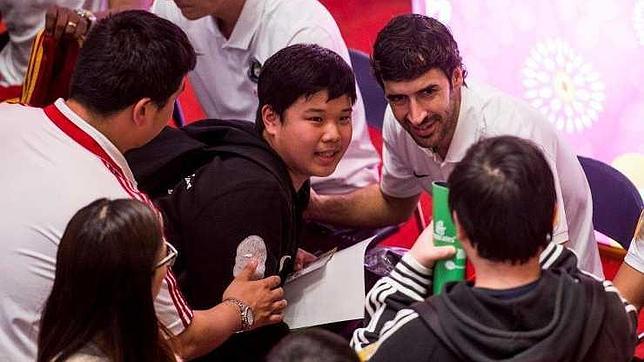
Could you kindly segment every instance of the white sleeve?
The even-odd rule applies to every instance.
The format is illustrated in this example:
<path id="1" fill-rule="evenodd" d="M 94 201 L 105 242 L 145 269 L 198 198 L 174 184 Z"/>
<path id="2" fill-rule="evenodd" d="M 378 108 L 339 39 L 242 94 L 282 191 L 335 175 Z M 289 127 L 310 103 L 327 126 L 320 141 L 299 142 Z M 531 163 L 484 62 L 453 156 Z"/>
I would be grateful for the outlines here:
<path id="1" fill-rule="evenodd" d="M 20 85 L 23 83 L 29 60 L 33 41 L 39 31 L 44 28 L 47 5 L 42 2 L 28 1 L 9 1 L 2 5 L 2 19 L 8 30 L 9 41 L 5 46 L 0 53 L 0 86 Z M 72 3 L 71 5 L 81 5 Z"/>
<path id="2" fill-rule="evenodd" d="M 393 197 L 406 198 L 418 195 L 423 191 L 422 187 L 418 180 L 413 174 L 413 170 L 410 166 L 408 157 L 405 157 L 405 150 L 401 149 L 405 146 L 405 141 L 402 139 L 405 135 L 403 130 L 394 116 L 388 105 L 384 116 L 383 129 L 383 162 L 382 175 L 380 187 L 383 193 Z"/>
<path id="3" fill-rule="evenodd" d="M 548 159 L 549 164 L 554 177 L 557 201 L 557 214 L 555 223 L 553 231 L 552 241 L 558 244 L 562 244 L 569 240 L 568 229 L 568 225 L 566 217 L 566 212 L 561 191 L 560 181 L 555 163 Z M 547 159 L 549 157 L 546 155 Z"/>
<path id="4" fill-rule="evenodd" d="M 635 236 L 632 241 L 630 245 L 627 253 L 624 260 L 627 264 L 642 273 L 644 273 L 644 210 L 640 216 L 639 222 L 635 232 Z"/>
<path id="5" fill-rule="evenodd" d="M 638 240 L 633 240 L 630 245 L 624 261 L 630 266 L 642 273 L 644 273 L 644 239 Z"/>
<path id="6" fill-rule="evenodd" d="M 169 270 L 164 280 L 160 291 L 155 301 L 155 307 L 158 320 L 175 336 L 181 334 L 191 323 L 193 316 L 193 312 L 188 306 L 182 295 L 172 272 Z"/>
<path id="7" fill-rule="evenodd" d="M 568 180 L 572 176 L 579 176 L 570 172 L 570 165 L 565 158 L 567 151 L 563 146 L 554 130 L 540 114 L 524 114 L 518 113 L 517 116 L 522 116 L 528 118 L 531 116 L 536 118 L 534 122 L 535 127 L 515 134 L 517 136 L 533 141 L 543 154 L 548 164 L 553 175 L 556 197 L 557 214 L 554 223 L 552 241 L 558 244 L 562 244 L 570 240 L 569 233 L 567 213 L 567 207 L 562 196 L 562 192 L 563 186 L 579 180 Z M 575 190 L 565 190 L 569 193 Z"/>
<path id="8" fill-rule="evenodd" d="M 560 242 L 569 240 L 568 246 L 578 255 L 580 268 L 599 277 L 604 277 L 593 227 L 593 207 L 591 193 L 587 179 L 576 154 L 572 150 L 561 138 L 557 136 L 556 155 L 555 167 L 552 167 L 557 187 L 557 197 L 559 209 L 558 225 L 553 234 L 553 241 Z"/>

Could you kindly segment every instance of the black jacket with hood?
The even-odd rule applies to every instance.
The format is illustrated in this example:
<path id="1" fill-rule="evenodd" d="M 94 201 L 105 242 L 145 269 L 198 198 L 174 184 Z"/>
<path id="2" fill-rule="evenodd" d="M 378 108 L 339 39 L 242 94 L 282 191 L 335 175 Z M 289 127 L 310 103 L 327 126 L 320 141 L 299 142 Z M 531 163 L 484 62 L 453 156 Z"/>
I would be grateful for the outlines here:
<path id="1" fill-rule="evenodd" d="M 167 236 L 180 253 L 173 269 L 179 281 L 179 285 L 192 309 L 207 309 L 221 302 L 223 292 L 233 279 L 233 268 L 239 243 L 250 235 L 257 235 L 263 239 L 266 249 L 265 276 L 276 275 L 284 276 L 292 271 L 302 226 L 302 213 L 308 201 L 309 182 L 305 183 L 298 192 L 294 189 L 286 166 L 281 159 L 257 133 L 252 123 L 236 121 L 204 120 L 179 129 L 167 128 L 147 146 L 129 152 L 126 156 L 141 189 L 150 195 L 163 212 Z M 287 332 L 287 327 L 283 324 L 234 336 L 208 356 L 205 360 L 258 360 Z"/>
<path id="2" fill-rule="evenodd" d="M 379 334 L 377 351 L 370 361 L 628 361 L 632 358 L 635 346 L 637 321 L 634 307 L 623 301 L 610 282 L 600 281 L 577 269 L 575 254 L 559 245 L 550 247 L 550 262 L 542 259 L 542 274 L 539 280 L 531 285 L 503 291 L 474 288 L 470 282 L 449 283 L 442 294 L 429 297 L 426 301 L 414 304 L 407 298 L 408 309 L 399 309 L 395 320 L 384 326 Z M 397 273 L 391 276 L 397 289 L 406 293 L 388 295 L 385 305 L 403 304 L 411 288 L 416 271 L 408 264 L 396 267 Z M 386 280 L 376 291 L 385 291 Z M 356 338 L 366 338 L 364 332 Z"/>

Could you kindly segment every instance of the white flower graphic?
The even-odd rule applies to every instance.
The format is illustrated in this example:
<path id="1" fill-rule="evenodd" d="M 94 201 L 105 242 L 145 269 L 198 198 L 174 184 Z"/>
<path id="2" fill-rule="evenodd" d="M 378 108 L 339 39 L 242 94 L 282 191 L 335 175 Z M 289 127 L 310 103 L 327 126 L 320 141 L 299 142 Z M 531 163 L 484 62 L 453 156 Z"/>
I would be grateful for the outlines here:
<path id="1" fill-rule="evenodd" d="M 530 53 L 522 70 L 525 93 L 525 97 L 533 106 L 539 110 L 559 129 L 571 133 L 578 132 L 591 126 L 597 119 L 602 110 L 605 97 L 604 86 L 598 73 L 567 44 L 562 39 L 551 39 L 537 44 Z"/>
<path id="2" fill-rule="evenodd" d="M 639 0 L 634 4 L 633 17 L 633 25 L 637 36 L 641 45 L 644 45 L 644 0 Z"/>

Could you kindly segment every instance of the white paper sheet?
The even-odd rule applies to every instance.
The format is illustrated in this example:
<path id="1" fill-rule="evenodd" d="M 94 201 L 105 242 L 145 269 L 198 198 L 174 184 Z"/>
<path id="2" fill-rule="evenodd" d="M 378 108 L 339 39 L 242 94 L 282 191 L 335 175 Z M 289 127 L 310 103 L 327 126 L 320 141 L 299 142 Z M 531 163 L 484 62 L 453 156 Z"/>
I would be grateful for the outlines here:
<path id="1" fill-rule="evenodd" d="M 300 277 L 284 285 L 285 295 L 288 305 L 285 311 L 284 320 L 292 329 L 300 328 L 341 321 L 362 318 L 364 314 L 365 285 L 364 280 L 364 257 L 366 248 L 373 239 L 372 237 L 350 247 L 335 253 L 325 266 Z"/>

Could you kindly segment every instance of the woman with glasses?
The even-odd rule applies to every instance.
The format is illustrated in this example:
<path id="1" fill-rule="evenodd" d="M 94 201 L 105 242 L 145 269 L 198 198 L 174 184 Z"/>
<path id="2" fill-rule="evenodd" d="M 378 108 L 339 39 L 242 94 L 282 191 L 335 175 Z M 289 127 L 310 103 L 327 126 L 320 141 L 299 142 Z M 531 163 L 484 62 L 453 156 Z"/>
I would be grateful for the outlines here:
<path id="1" fill-rule="evenodd" d="M 176 255 L 176 251 L 163 241 L 162 232 L 158 217 L 149 207 L 135 200 L 123 199 L 116 200 L 98 199 L 76 213 L 69 222 L 60 243 L 57 255 L 55 279 L 51 293 L 44 307 L 40 328 L 38 361 L 64 360 L 81 361 L 175 361 L 174 354 L 160 331 L 153 305 L 153 299 L 159 291 L 167 269 Z"/>
<path id="2" fill-rule="evenodd" d="M 167 271 L 177 257 L 177 250 L 169 243 L 164 241 L 161 224 L 155 212 L 143 203 L 129 199 L 99 199 L 78 211 L 69 222 L 58 247 L 55 278 L 51 293 L 44 306 L 40 327 L 38 349 L 38 361 L 175 361 L 176 357 L 168 343 L 168 333 L 157 320 L 153 304 Z M 282 291 L 259 292 L 258 285 L 264 280 L 248 282 L 236 279 L 227 290 L 227 296 L 240 304 L 242 300 L 255 308 L 257 325 L 269 323 L 269 318 L 275 318 L 275 305 L 283 308 Z M 221 326 L 224 340 L 240 327 L 239 313 L 234 303 L 222 303 Z M 254 270 L 246 270 L 249 277 Z"/>

